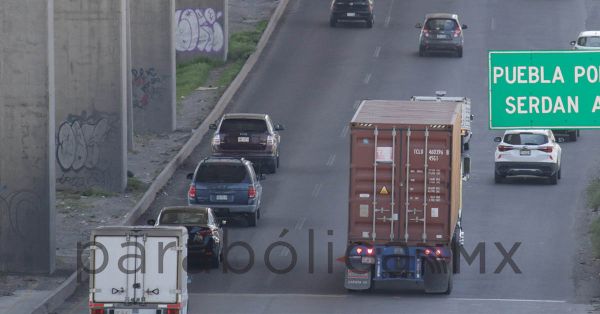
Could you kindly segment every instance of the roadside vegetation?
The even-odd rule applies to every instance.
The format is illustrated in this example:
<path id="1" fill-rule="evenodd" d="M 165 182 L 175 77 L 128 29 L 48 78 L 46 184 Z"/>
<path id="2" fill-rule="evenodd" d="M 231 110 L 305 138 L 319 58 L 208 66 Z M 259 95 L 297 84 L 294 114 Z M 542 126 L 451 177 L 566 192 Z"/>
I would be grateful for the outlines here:
<path id="1" fill-rule="evenodd" d="M 587 206 L 597 212 L 600 207 L 600 178 L 595 178 L 590 184 L 587 189 Z M 595 218 L 590 225 L 590 230 L 591 240 L 594 252 L 596 257 L 600 259 L 600 217 Z"/>
<path id="2" fill-rule="evenodd" d="M 212 60 L 205 58 L 200 58 L 191 62 L 177 66 L 176 75 L 176 82 L 177 97 L 178 101 L 190 94 L 197 88 L 206 84 L 212 71 L 217 70 L 222 70 L 215 83 L 218 86 L 227 86 L 232 82 L 243 66 L 247 58 L 253 53 L 260 38 L 267 25 L 267 21 L 260 21 L 254 30 L 250 31 L 235 33 L 230 36 L 228 56 L 227 62 Z"/>

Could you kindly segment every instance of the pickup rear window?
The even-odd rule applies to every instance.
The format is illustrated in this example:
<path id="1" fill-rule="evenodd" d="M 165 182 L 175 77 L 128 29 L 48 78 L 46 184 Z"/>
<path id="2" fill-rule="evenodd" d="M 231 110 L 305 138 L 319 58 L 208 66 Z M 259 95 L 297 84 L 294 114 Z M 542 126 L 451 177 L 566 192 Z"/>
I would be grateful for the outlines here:
<path id="1" fill-rule="evenodd" d="M 166 212 L 162 214 L 159 223 L 162 225 L 168 224 L 167 225 L 173 224 L 171 225 L 206 225 L 208 220 L 207 214 L 203 212 L 178 212 L 175 211 L 171 212 Z"/>
<path id="2" fill-rule="evenodd" d="M 517 134 L 507 134 L 504 139 L 505 143 L 513 145 L 542 145 L 548 143 L 548 136 L 541 134 L 523 133 Z"/>
<path id="3" fill-rule="evenodd" d="M 205 163 L 200 166 L 196 175 L 195 183 L 240 183 L 249 182 L 247 174 L 247 168 L 243 165 L 239 165 L 211 163 Z"/>
<path id="4" fill-rule="evenodd" d="M 264 133 L 268 131 L 267 125 L 265 120 L 255 119 L 225 119 L 222 123 L 219 132 L 224 133 L 238 133 L 242 132 L 255 133 Z"/>

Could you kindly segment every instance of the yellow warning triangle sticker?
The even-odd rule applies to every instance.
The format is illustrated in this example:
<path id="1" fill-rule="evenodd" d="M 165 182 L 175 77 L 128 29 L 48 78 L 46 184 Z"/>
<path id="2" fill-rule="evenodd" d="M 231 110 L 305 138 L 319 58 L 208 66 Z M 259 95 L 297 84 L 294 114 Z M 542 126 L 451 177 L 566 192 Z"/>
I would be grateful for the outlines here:
<path id="1" fill-rule="evenodd" d="M 384 186 L 383 186 L 380 192 L 381 195 L 387 195 L 389 194 L 387 188 Z"/>

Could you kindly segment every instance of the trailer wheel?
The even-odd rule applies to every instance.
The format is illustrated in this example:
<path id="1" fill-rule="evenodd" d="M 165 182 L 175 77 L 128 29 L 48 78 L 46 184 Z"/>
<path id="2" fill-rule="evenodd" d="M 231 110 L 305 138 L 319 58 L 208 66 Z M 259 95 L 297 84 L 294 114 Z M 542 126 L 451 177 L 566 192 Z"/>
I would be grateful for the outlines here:
<path id="1" fill-rule="evenodd" d="M 451 294 L 453 287 L 453 275 L 454 271 L 449 271 L 448 272 L 448 276 L 450 277 L 448 279 L 447 290 L 443 293 L 447 295 Z M 453 270 L 454 268 L 453 264 L 454 257 L 450 260 L 450 264 L 448 267 L 449 270 L 451 269 Z"/>

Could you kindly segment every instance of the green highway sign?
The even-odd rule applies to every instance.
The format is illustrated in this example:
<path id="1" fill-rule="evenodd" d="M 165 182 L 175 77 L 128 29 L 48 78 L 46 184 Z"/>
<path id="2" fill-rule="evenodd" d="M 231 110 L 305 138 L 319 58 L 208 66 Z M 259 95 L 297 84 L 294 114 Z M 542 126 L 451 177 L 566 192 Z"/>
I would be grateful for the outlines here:
<path id="1" fill-rule="evenodd" d="M 489 51 L 489 116 L 491 129 L 538 128 L 565 129 L 584 128 L 600 128 L 600 51 Z"/>

